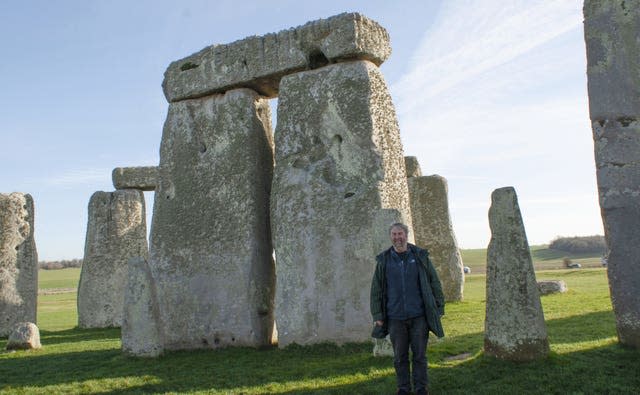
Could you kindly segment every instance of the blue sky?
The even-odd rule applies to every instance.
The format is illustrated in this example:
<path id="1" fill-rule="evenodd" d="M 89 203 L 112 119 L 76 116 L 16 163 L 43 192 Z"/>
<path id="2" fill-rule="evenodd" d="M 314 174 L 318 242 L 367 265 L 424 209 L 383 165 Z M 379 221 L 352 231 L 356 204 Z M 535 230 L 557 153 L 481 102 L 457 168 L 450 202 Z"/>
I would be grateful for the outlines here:
<path id="1" fill-rule="evenodd" d="M 414 1 L 271 1 L 6 1 L 0 2 L 0 153 L 0 192 L 28 192 L 35 198 L 35 238 L 41 260 L 80 258 L 83 254 L 89 198 L 95 190 L 112 191 L 111 171 L 114 167 L 157 165 L 161 133 L 168 106 L 160 87 L 167 65 L 209 45 L 277 31 L 347 11 L 358 11 L 382 24 L 390 32 L 393 55 L 381 66 L 395 103 L 406 155 L 417 156 L 424 175 L 439 174 L 448 179 L 451 214 L 459 245 L 464 248 L 485 248 L 490 238 L 487 216 L 492 190 L 505 186 L 515 186 L 530 244 L 546 243 L 557 236 L 602 234 L 596 183 L 586 86 L 586 61 L 582 29 L 581 1 L 500 1 L 484 0 Z M 153 194 L 146 193 L 150 215 Z"/>

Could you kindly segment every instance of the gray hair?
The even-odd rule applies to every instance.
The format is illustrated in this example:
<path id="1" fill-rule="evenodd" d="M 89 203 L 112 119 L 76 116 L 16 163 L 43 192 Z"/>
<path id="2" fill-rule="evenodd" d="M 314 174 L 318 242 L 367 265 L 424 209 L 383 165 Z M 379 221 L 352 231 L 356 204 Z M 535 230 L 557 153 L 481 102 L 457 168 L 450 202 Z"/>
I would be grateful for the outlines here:
<path id="1" fill-rule="evenodd" d="M 409 230 L 408 226 L 402 223 L 398 222 L 393 224 L 389 227 L 389 234 L 391 234 L 392 229 L 395 228 L 399 228 L 403 229 L 403 230 L 408 237 L 409 233 Z"/>

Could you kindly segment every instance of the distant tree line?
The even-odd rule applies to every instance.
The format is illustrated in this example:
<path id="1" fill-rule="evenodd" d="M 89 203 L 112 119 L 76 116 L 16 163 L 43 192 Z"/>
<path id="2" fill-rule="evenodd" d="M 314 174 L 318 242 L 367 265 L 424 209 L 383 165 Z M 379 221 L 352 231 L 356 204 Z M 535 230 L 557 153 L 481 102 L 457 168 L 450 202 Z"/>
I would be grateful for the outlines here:
<path id="1" fill-rule="evenodd" d="M 549 249 L 573 253 L 597 253 L 604 254 L 606 251 L 606 243 L 603 235 L 594 235 L 592 236 L 556 237 L 549 245 Z"/>
<path id="2" fill-rule="evenodd" d="M 83 260 L 81 259 L 72 259 L 70 260 L 48 261 L 42 261 L 38 262 L 39 269 L 49 270 L 53 270 L 67 268 L 81 268 Z"/>

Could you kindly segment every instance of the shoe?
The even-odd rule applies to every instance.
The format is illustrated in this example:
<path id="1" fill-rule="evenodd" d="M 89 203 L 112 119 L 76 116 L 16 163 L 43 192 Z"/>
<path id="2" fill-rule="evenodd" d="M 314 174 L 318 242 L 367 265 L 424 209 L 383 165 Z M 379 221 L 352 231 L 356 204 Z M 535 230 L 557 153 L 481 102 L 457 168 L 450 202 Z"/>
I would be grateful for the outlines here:
<path id="1" fill-rule="evenodd" d="M 410 395 L 410 392 L 406 390 L 402 389 L 398 389 L 396 393 L 396 395 Z"/>
<path id="2" fill-rule="evenodd" d="M 416 391 L 416 395 L 429 395 L 429 393 L 427 389 L 419 389 Z"/>

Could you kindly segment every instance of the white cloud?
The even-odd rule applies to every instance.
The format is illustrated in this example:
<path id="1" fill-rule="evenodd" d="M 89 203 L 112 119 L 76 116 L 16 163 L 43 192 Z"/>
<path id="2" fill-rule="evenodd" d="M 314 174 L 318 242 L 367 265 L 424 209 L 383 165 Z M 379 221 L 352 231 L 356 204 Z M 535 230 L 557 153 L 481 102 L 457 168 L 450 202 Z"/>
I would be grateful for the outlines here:
<path id="1" fill-rule="evenodd" d="M 570 231 L 573 225 L 577 234 L 602 232 L 597 205 L 595 174 L 586 87 L 586 64 L 582 31 L 581 1 L 572 0 L 542 1 L 517 0 L 513 1 L 454 0 L 445 2 L 436 21 L 425 34 L 412 60 L 412 68 L 391 89 L 397 107 L 405 154 L 417 156 L 424 174 L 438 173 L 449 180 L 450 206 L 458 239 L 463 246 L 483 246 L 488 240 L 487 211 L 492 190 L 507 185 L 515 186 L 523 204 L 527 206 L 525 224 L 536 241 L 548 241 L 555 235 Z"/>

